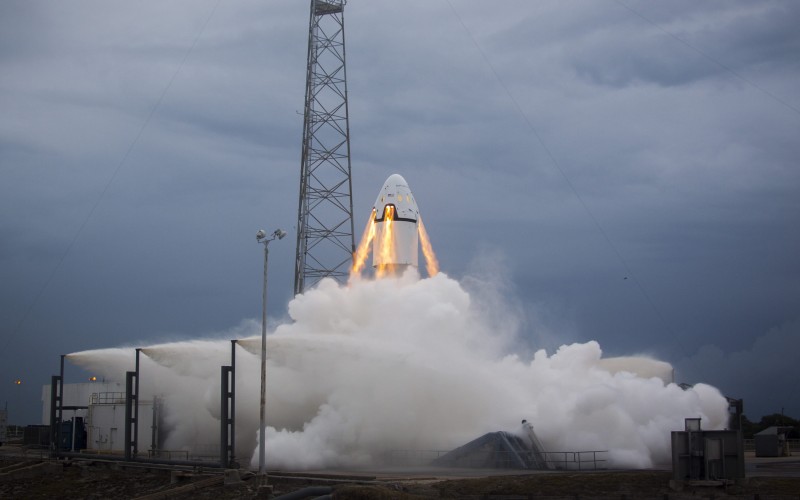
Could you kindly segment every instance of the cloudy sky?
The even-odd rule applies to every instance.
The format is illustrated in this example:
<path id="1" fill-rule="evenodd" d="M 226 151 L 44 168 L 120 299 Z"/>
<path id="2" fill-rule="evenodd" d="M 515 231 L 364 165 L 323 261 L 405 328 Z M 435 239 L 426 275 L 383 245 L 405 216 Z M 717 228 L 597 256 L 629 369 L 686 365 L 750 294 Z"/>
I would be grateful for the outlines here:
<path id="1" fill-rule="evenodd" d="M 352 0 L 346 12 L 355 224 L 360 232 L 383 180 L 395 171 L 405 176 L 414 193 L 444 272 L 457 278 L 488 272 L 501 277 L 507 301 L 523 316 L 521 351 L 597 339 L 607 355 L 649 354 L 675 364 L 677 381 L 712 383 L 729 396 L 744 398 L 748 417 L 782 411 L 800 417 L 800 62 L 800 4 L 791 0 L 758 2 L 527 1 L 427 0 L 400 2 Z M 58 369 L 58 354 L 88 349 L 211 336 L 233 337 L 242 321 L 260 316 L 262 250 L 253 237 L 257 229 L 286 228 L 291 237 L 270 246 L 270 318 L 284 321 L 293 286 L 294 246 L 307 41 L 308 0 L 154 2 L 4 0 L 0 6 L 0 402 L 8 402 L 12 423 L 37 423 L 41 388 Z M 84 380 L 77 368 L 67 367 L 68 381 Z"/>

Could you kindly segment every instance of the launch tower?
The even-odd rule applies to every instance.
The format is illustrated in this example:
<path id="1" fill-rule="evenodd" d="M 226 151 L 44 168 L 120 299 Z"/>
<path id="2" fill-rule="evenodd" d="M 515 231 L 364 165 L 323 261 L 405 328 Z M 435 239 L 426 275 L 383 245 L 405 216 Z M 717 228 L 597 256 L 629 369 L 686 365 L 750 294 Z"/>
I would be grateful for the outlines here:
<path id="1" fill-rule="evenodd" d="M 332 277 L 341 281 L 347 277 L 355 246 L 354 234 L 348 109 L 345 56 L 344 13 L 345 0 L 311 0 L 301 164 L 294 293 L 299 294 L 325 277 Z"/>

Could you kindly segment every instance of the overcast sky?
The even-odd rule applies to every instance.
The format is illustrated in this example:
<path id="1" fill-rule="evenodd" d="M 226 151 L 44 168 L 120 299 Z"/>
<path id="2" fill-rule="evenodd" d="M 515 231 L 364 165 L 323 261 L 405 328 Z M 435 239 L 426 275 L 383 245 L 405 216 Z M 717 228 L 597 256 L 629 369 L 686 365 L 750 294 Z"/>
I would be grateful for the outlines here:
<path id="1" fill-rule="evenodd" d="M 345 9 L 355 225 L 359 233 L 386 176 L 399 172 L 410 183 L 444 272 L 457 278 L 488 271 L 504 276 L 508 301 L 525 316 L 522 351 L 596 339 L 608 356 L 647 353 L 676 365 L 678 382 L 710 382 L 728 396 L 745 398 L 745 413 L 752 418 L 781 411 L 800 417 L 800 61 L 800 3 L 793 1 L 535 1 L 419 0 L 407 2 L 352 0 Z M 58 354 L 123 345 L 145 345 L 170 339 L 229 335 L 244 320 L 260 317 L 262 249 L 253 238 L 257 229 L 285 228 L 291 236 L 270 246 L 270 320 L 283 321 L 292 292 L 309 4 L 308 0 L 127 2 L 3 0 L 0 7 L 0 402 L 8 403 L 13 423 L 37 423 L 41 388 L 58 369 Z M 67 366 L 67 381 L 84 380 L 78 368 Z"/>

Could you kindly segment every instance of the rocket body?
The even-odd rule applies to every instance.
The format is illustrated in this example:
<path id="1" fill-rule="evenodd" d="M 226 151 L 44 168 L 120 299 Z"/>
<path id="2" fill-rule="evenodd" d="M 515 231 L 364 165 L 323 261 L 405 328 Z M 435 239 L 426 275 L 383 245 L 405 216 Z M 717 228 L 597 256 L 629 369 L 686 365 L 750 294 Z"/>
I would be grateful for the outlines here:
<path id="1" fill-rule="evenodd" d="M 374 208 L 375 235 L 372 244 L 373 267 L 377 268 L 378 273 L 399 274 L 409 266 L 418 267 L 419 242 L 418 226 L 419 222 L 419 211 L 413 195 L 407 183 L 403 177 L 397 174 L 393 174 L 387 179 L 377 197 Z"/>

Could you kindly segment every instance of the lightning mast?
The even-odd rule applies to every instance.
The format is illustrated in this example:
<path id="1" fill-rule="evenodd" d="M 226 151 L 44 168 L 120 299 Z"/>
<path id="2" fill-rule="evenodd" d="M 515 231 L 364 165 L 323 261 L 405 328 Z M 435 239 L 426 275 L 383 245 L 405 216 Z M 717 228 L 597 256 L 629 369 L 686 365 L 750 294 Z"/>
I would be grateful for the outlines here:
<path id="1" fill-rule="evenodd" d="M 354 237 L 349 126 L 345 58 L 344 16 L 343 11 L 347 0 L 311 0 L 303 135 L 302 146 L 294 293 L 299 294 L 322 279 L 329 276 L 342 281 L 347 277 L 355 247 Z"/>

